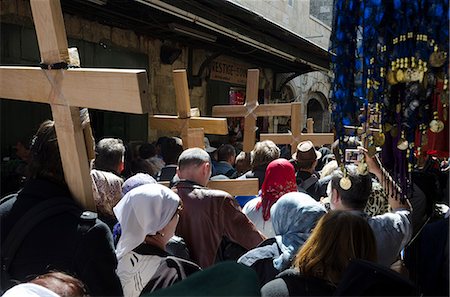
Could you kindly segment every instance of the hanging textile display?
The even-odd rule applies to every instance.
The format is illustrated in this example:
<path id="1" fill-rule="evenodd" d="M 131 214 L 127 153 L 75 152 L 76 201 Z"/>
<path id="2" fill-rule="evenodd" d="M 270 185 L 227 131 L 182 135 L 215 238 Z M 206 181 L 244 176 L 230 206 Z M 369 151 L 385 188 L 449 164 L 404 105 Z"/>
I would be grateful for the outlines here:
<path id="1" fill-rule="evenodd" d="M 449 89 L 448 73 L 449 63 L 449 7 L 448 0 L 334 0 L 333 28 L 330 44 L 330 52 L 332 56 L 332 69 L 334 76 L 332 83 L 332 116 L 337 137 L 340 141 L 341 156 L 345 147 L 346 137 L 355 134 L 361 137 L 370 154 L 374 154 L 381 148 L 382 162 L 396 180 L 405 194 L 411 194 L 411 173 L 417 163 L 417 159 L 431 152 L 440 157 L 449 157 L 448 121 Z M 363 133 L 357 134 L 357 130 L 346 129 L 346 127 L 361 127 Z"/>

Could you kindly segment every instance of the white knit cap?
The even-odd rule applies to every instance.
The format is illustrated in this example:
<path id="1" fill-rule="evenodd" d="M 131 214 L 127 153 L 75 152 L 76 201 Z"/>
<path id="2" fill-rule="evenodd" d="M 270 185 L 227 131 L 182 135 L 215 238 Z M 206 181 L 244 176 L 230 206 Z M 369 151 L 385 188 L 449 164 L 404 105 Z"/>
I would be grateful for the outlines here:
<path id="1" fill-rule="evenodd" d="M 121 226 L 122 233 L 116 249 L 116 256 L 119 259 L 138 246 L 142 243 L 147 235 L 154 235 L 168 224 L 173 217 L 179 205 L 180 201 L 179 196 L 167 187 L 157 184 L 146 184 L 130 190 L 119 202 L 113 209 L 115 215 Z"/>

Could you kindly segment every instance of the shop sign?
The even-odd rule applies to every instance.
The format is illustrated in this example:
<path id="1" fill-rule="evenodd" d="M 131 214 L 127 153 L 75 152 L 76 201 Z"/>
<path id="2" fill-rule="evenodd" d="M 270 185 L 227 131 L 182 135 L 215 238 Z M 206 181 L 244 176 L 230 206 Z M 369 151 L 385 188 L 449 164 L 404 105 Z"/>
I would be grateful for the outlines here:
<path id="1" fill-rule="evenodd" d="M 230 59 L 223 58 L 219 58 L 212 61 L 210 65 L 210 79 L 228 82 L 233 84 L 246 85 L 247 77 L 247 71 L 250 67 L 250 65 L 235 62 Z"/>

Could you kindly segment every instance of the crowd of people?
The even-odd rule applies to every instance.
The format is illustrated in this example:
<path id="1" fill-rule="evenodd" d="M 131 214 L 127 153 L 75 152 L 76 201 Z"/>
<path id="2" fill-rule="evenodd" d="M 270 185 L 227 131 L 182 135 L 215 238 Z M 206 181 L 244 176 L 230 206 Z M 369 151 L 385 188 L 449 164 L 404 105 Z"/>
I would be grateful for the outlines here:
<path id="1" fill-rule="evenodd" d="M 30 143 L 25 183 L 17 193 L 6 196 L 0 203 L 1 269 L 1 290 L 7 296 L 66 296 L 233 295 L 292 296 L 373 295 L 448 295 L 448 201 L 448 184 L 441 182 L 438 189 L 429 190 L 423 180 L 414 180 L 413 194 L 406 199 L 395 189 L 395 181 L 386 182 L 385 172 L 377 157 L 371 156 L 361 147 L 366 165 L 344 164 L 336 153 L 336 145 L 318 148 L 310 141 L 301 142 L 292 156 L 281 155 L 285 149 L 268 140 L 256 143 L 251 153 L 242 152 L 231 144 L 220 145 L 216 150 L 205 137 L 205 148 L 184 149 L 180 138 L 162 137 L 155 143 L 142 143 L 136 146 L 126 145 L 121 139 L 107 138 L 98 141 L 91 169 L 92 185 L 97 213 L 86 211 L 72 198 L 65 180 L 53 121 L 45 121 L 40 127 Z M 242 179 L 257 178 L 260 190 L 243 205 L 228 192 L 207 188 L 210 179 Z M 420 177 L 429 176 L 448 176 L 448 163 L 440 163 L 436 157 L 429 155 L 426 166 L 417 170 Z M 161 181 L 170 181 L 170 188 L 157 183 Z M 205 279 L 214 285 L 208 286 Z"/>

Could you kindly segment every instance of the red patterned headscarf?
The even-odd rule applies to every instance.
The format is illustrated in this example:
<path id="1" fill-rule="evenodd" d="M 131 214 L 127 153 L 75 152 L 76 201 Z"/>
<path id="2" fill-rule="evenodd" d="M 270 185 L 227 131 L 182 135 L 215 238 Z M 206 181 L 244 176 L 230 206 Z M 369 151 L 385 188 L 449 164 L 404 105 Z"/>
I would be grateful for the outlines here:
<path id="1" fill-rule="evenodd" d="M 267 167 L 264 180 L 262 187 L 261 201 L 256 206 L 257 211 L 262 205 L 262 212 L 264 220 L 266 221 L 270 219 L 270 208 L 280 197 L 289 192 L 296 192 L 297 188 L 294 167 L 287 159 L 280 158 L 271 162 Z"/>

